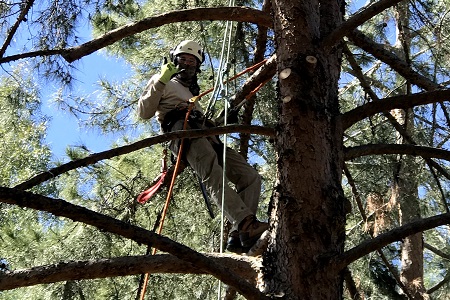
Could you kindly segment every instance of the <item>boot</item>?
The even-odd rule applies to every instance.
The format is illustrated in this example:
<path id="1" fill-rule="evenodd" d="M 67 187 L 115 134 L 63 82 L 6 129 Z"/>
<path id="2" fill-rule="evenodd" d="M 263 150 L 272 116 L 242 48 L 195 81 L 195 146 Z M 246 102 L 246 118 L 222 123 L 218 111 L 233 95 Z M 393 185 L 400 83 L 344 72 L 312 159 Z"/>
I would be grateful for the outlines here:
<path id="1" fill-rule="evenodd" d="M 229 233 L 226 249 L 226 250 L 238 254 L 249 251 L 245 251 L 246 249 L 243 248 L 240 240 L 239 233 L 237 230 L 235 230 Z"/>
<path id="2" fill-rule="evenodd" d="M 248 215 L 239 225 L 239 236 L 242 246 L 249 249 L 253 246 L 260 237 L 268 228 L 268 223 L 258 221 L 254 215 Z"/>

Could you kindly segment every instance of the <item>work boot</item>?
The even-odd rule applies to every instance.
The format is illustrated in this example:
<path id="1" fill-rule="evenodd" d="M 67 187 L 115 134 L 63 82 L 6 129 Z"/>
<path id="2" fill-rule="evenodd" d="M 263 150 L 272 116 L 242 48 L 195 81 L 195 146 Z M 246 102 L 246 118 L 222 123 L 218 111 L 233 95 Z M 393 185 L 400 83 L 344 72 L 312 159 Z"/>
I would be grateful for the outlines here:
<path id="1" fill-rule="evenodd" d="M 231 252 L 241 254 L 239 253 L 247 252 L 243 248 L 240 240 L 239 233 L 237 230 L 233 230 L 235 231 L 230 232 L 228 238 L 226 249 L 227 250 Z"/>
<path id="2" fill-rule="evenodd" d="M 260 237 L 268 228 L 268 223 L 258 221 L 254 215 L 248 215 L 239 225 L 239 236 L 242 246 L 249 249 L 253 246 Z"/>

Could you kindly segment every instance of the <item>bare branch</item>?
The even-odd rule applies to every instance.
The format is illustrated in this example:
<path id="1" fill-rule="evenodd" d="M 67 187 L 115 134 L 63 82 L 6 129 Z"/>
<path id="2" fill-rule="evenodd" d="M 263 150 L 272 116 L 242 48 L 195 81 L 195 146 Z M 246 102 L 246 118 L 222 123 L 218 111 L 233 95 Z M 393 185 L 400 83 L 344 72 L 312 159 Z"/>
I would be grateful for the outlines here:
<path id="1" fill-rule="evenodd" d="M 345 252 L 341 255 L 329 262 L 336 266 L 339 269 L 343 269 L 354 261 L 393 242 L 401 240 L 408 236 L 444 225 L 450 224 L 450 213 L 443 214 L 415 221 L 405 225 L 396 228 L 367 241 L 363 242 L 357 246 Z"/>
<path id="2" fill-rule="evenodd" d="M 197 129 L 185 131 L 176 131 L 152 137 L 124 146 L 93 154 L 85 158 L 67 163 L 42 173 L 14 187 L 17 189 L 25 190 L 74 169 L 91 165 L 99 161 L 125 154 L 150 146 L 168 141 L 181 138 L 193 138 L 205 136 L 209 136 L 227 133 L 241 132 L 259 134 L 274 137 L 275 133 L 273 129 L 259 126 L 248 126 L 233 125 L 229 126 L 219 127 L 208 129 Z"/>
<path id="3" fill-rule="evenodd" d="M 190 263 L 179 259 L 169 254 L 160 254 L 158 255 L 151 255 L 119 257 L 108 259 L 62 262 L 53 265 L 49 265 L 34 267 L 30 269 L 18 270 L 4 273 L 0 273 L 0 290 L 6 290 L 35 285 L 52 283 L 71 280 L 80 280 L 135 275 L 145 273 L 152 273 L 205 274 L 209 274 L 201 269 Z M 225 265 L 233 272 L 244 278 L 256 278 L 258 259 L 253 257 L 239 255 L 221 254 L 216 254 L 204 254 L 207 258 L 220 265 Z"/>
<path id="4" fill-rule="evenodd" d="M 253 286 L 226 268 L 220 265 L 208 258 L 204 255 L 193 250 L 186 246 L 142 228 L 113 218 L 77 205 L 75 205 L 60 199 L 55 199 L 12 188 L 0 187 L 0 202 L 30 208 L 41 211 L 45 211 L 57 216 L 65 217 L 77 222 L 81 222 L 95 227 L 101 230 L 116 234 L 132 240 L 140 244 L 150 245 L 164 252 L 170 253 L 179 259 L 190 263 L 205 272 L 209 273 L 223 282 L 234 287 L 243 295 L 248 299 L 268 299 Z"/>
<path id="5" fill-rule="evenodd" d="M 213 8 L 198 8 L 174 11 L 151 17 L 129 24 L 113 30 L 105 34 L 100 37 L 75 47 L 66 50 L 63 56 L 69 63 L 79 59 L 116 42 L 128 36 L 142 32 L 149 29 L 172 23 L 193 21 L 212 20 L 224 20 L 253 23 L 267 27 L 272 27 L 272 22 L 269 14 L 255 9 L 243 7 L 217 7 Z"/>
<path id="6" fill-rule="evenodd" d="M 381 0 L 364 9 L 363 11 L 354 15 L 346 21 L 344 22 L 323 40 L 322 45 L 327 51 L 337 43 L 345 36 L 362 24 L 374 16 L 387 9 L 388 8 L 393 6 L 400 2 L 404 0 Z"/>
<path id="7" fill-rule="evenodd" d="M 374 102 L 380 101 L 378 97 L 373 91 L 370 85 L 365 79 L 360 66 L 357 63 L 352 54 L 346 45 L 344 45 L 343 50 L 347 57 L 347 59 L 351 66 L 354 71 L 355 75 L 359 80 L 364 90 Z M 401 135 L 406 141 L 410 144 L 416 145 L 417 144 L 411 136 L 397 121 L 390 112 L 386 111 L 382 113 L 389 121 L 392 125 Z M 437 170 L 443 175 L 449 179 L 450 179 L 450 174 L 443 168 L 438 164 L 429 158 L 424 158 L 439 187 L 440 185 L 439 180 L 436 175 L 433 168 Z M 449 212 L 448 205 L 443 201 L 444 206 L 447 212 Z M 445 112 L 445 107 L 441 101 L 440 104 Z"/>
<path id="8" fill-rule="evenodd" d="M 420 156 L 424 158 L 435 158 L 450 161 L 450 151 L 446 150 L 423 146 L 412 145 L 406 144 L 371 144 L 367 145 L 351 147 L 345 149 L 344 160 L 351 160 L 362 156 L 373 155 L 398 154 L 403 154 L 415 156 Z"/>
<path id="9" fill-rule="evenodd" d="M 368 103 L 345 113 L 341 117 L 343 130 L 348 128 L 357 122 L 365 118 L 375 114 L 391 110 L 397 108 L 405 109 L 414 107 L 419 105 L 423 105 L 437 102 L 450 100 L 450 89 L 445 89 L 441 90 L 436 90 L 428 92 L 419 93 L 408 95 L 403 95 L 386 98 Z"/>

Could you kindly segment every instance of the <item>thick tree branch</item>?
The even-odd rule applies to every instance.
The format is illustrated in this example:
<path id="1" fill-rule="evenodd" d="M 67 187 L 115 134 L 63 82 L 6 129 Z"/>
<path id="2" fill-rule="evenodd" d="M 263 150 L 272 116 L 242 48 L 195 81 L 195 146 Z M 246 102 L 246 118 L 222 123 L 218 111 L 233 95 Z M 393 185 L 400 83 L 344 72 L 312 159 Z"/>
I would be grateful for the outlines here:
<path id="1" fill-rule="evenodd" d="M 91 165 L 99 161 L 125 154 L 150 146 L 168 141 L 181 138 L 193 138 L 205 136 L 209 136 L 228 133 L 241 132 L 257 134 L 273 137 L 275 136 L 274 130 L 270 128 L 255 126 L 248 126 L 233 125 L 229 126 L 219 127 L 208 129 L 199 129 L 184 131 L 176 131 L 152 137 L 124 146 L 93 154 L 85 158 L 70 162 L 54 168 L 45 172 L 41 173 L 30 179 L 16 186 L 17 189 L 26 190 L 41 183 L 74 169 Z"/>
<path id="2" fill-rule="evenodd" d="M 257 88 L 260 83 L 272 78 L 276 72 L 276 54 L 274 54 L 266 61 L 267 62 L 263 65 L 252 74 L 240 88 L 237 92 L 232 98 L 232 102 L 234 106 L 242 105 L 242 101 L 246 101 L 246 96 L 250 94 L 253 90 Z"/>
<path id="3" fill-rule="evenodd" d="M 402 154 L 410 155 L 415 156 L 420 156 L 424 158 L 435 158 L 450 161 L 450 151 L 446 150 L 423 146 L 412 145 L 406 144 L 368 144 L 370 145 L 365 145 L 346 148 L 344 151 L 345 152 L 344 157 L 345 161 L 350 160 L 360 157 L 370 155 Z"/>
<path id="4" fill-rule="evenodd" d="M 404 0 L 381 0 L 364 9 L 363 11 L 354 15 L 346 21 L 344 22 L 323 40 L 322 45 L 326 50 L 328 50 L 341 40 L 345 36 L 362 24 L 374 16 Z"/>
<path id="5" fill-rule="evenodd" d="M 443 214 L 423 219 L 401 226 L 367 241 L 363 242 L 357 246 L 347 251 L 330 261 L 334 265 L 341 270 L 354 261 L 395 241 L 399 241 L 408 236 L 444 225 L 450 224 L 450 213 Z"/>
<path id="6" fill-rule="evenodd" d="M 419 105 L 423 105 L 437 102 L 450 100 L 450 89 L 446 89 L 442 90 L 437 90 L 409 95 L 403 95 L 386 98 L 365 104 L 345 113 L 341 116 L 342 126 L 345 130 L 357 122 L 365 118 L 375 114 L 391 110 L 397 108 L 405 109 L 414 107 Z"/>
<path id="7" fill-rule="evenodd" d="M 264 59 L 267 48 L 268 32 L 268 28 L 260 25 L 258 29 L 257 35 L 255 41 L 255 50 L 254 54 L 253 63 L 258 63 Z M 253 97 L 245 96 L 250 98 L 244 106 L 244 111 L 242 114 L 242 125 L 250 125 L 253 118 L 253 114 L 255 105 L 255 101 L 256 95 L 252 96 Z M 249 147 L 250 135 L 243 133 L 240 136 L 239 148 L 239 152 L 246 160 L 248 157 L 248 151 Z M 267 0 L 264 0 L 261 10 L 266 13 L 270 14 L 271 6 L 271 1 Z M 241 101 L 234 99 L 239 103 L 244 99 L 243 96 Z M 265 82 L 265 80 L 258 80 L 258 82 Z"/>
<path id="8" fill-rule="evenodd" d="M 56 216 L 65 217 L 77 222 L 81 222 L 98 228 L 98 229 L 122 236 L 141 244 L 151 245 L 160 250 L 171 254 L 181 260 L 191 263 L 203 271 L 209 273 L 223 282 L 234 287 L 243 295 L 248 299 L 268 299 L 253 286 L 226 268 L 209 259 L 204 255 L 193 250 L 186 246 L 142 228 L 93 211 L 83 207 L 58 199 L 54 199 L 24 191 L 4 187 L 0 187 L 0 202 L 48 212 Z"/>
<path id="9" fill-rule="evenodd" d="M 91 279 L 134 275 L 146 273 L 154 274 L 159 273 L 200 274 L 209 274 L 203 270 L 188 262 L 181 260 L 170 254 L 160 254 L 158 255 L 136 256 L 129 256 L 106 259 L 79 261 L 61 262 L 53 265 L 49 265 L 34 267 L 30 269 L 18 270 L 4 273 L 0 273 L 0 290 L 6 290 L 40 284 L 45 284 L 63 281 Z M 259 262 L 257 258 L 239 255 L 217 254 L 204 254 L 207 258 L 220 265 L 226 265 L 230 270 L 243 278 L 256 278 L 258 270 L 256 269 Z"/>
<path id="10" fill-rule="evenodd" d="M 402 76 L 407 79 L 412 83 L 425 90 L 429 91 L 441 88 L 441 86 L 432 81 L 426 77 L 420 74 L 414 70 L 403 60 L 393 53 L 385 49 L 384 45 L 375 43 L 368 37 L 365 34 L 358 30 L 353 30 L 348 36 L 352 43 L 367 52 L 374 56 L 374 57 L 387 64 L 391 67 Z"/>
<path id="11" fill-rule="evenodd" d="M 28 0 L 23 7 L 22 6 L 21 12 L 13 26 L 8 30 L 8 35 L 5 40 L 0 50 L 0 57 L 3 57 L 7 48 L 8 48 L 13 38 L 16 33 L 19 26 L 21 22 L 23 22 L 26 16 L 33 5 L 34 4 L 34 0 Z"/>
<path id="12" fill-rule="evenodd" d="M 269 14 L 255 9 L 243 7 L 216 7 L 214 8 L 198 8 L 175 11 L 143 19 L 134 23 L 128 24 L 113 30 L 105 34 L 100 37 L 75 47 L 66 50 L 63 56 L 69 63 L 79 59 L 116 42 L 128 36 L 142 32 L 149 29 L 158 27 L 167 24 L 181 22 L 209 20 L 213 21 L 224 20 L 253 23 L 267 27 L 272 27 L 272 22 Z"/>

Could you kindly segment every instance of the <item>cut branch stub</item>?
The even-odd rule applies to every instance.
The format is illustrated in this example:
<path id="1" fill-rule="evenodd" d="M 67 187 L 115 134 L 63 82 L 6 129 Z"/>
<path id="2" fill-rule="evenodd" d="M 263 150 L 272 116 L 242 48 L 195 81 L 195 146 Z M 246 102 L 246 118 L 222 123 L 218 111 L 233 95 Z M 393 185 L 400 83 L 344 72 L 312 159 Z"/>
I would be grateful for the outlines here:
<path id="1" fill-rule="evenodd" d="M 283 98 L 282 101 L 283 103 L 287 103 L 291 101 L 292 99 L 292 97 L 291 96 L 287 96 Z"/>
<path id="2" fill-rule="evenodd" d="M 290 68 L 286 68 L 280 72 L 279 77 L 281 79 L 285 79 L 289 77 L 291 73 L 291 69 Z"/>
<path id="3" fill-rule="evenodd" d="M 315 66 L 317 63 L 317 58 L 313 56 L 307 56 L 306 59 L 307 63 L 312 66 Z"/>

